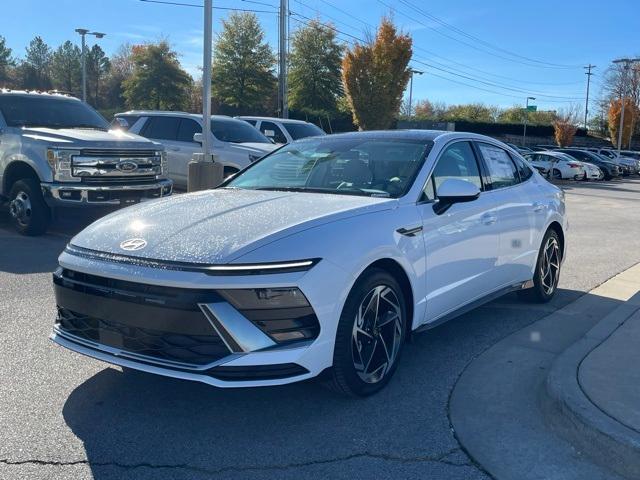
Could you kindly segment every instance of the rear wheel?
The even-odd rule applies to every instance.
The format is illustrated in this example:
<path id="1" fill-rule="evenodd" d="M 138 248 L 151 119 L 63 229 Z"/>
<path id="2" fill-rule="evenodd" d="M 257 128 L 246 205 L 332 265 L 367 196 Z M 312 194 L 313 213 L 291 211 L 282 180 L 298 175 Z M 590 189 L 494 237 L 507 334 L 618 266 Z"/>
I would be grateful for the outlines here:
<path id="1" fill-rule="evenodd" d="M 381 390 L 389 381 L 396 369 L 406 334 L 407 322 L 405 301 L 399 283 L 385 270 L 373 269 L 360 278 L 347 298 L 338 326 L 330 381 L 329 386 L 340 393 L 356 396 L 367 396 Z"/>
<path id="2" fill-rule="evenodd" d="M 557 180 L 561 180 L 562 179 L 562 175 L 559 169 L 553 169 L 552 174 L 553 179 Z"/>
<path id="3" fill-rule="evenodd" d="M 545 303 L 551 300 L 555 294 L 559 280 L 562 258 L 562 251 L 560 241 L 557 233 L 550 228 L 545 235 L 541 246 L 536 264 L 534 276 L 533 280 L 534 284 L 532 288 L 518 292 L 523 299 L 540 303 Z"/>
<path id="4" fill-rule="evenodd" d="M 32 236 L 43 234 L 46 230 L 49 224 L 51 217 L 51 212 L 44 199 L 38 182 L 30 178 L 25 178 L 15 182 L 10 190 L 9 199 L 9 210 L 13 224 L 18 231 L 22 234 Z"/>

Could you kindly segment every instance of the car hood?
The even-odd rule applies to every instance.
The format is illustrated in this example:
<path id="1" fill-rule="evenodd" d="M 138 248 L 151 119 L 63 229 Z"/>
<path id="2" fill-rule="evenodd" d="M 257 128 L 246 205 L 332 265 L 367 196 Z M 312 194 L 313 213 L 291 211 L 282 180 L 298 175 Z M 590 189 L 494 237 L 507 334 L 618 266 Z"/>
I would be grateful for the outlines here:
<path id="1" fill-rule="evenodd" d="M 75 129 L 71 128 L 65 129 L 59 129 L 38 127 L 22 128 L 22 137 L 24 137 L 45 142 L 51 145 L 57 145 L 63 148 L 79 147 L 110 148 L 118 149 L 123 148 L 159 148 L 160 145 L 147 139 L 132 133 L 114 129 L 106 131 L 89 129 Z"/>
<path id="2" fill-rule="evenodd" d="M 289 235 L 323 224 L 352 216 L 394 207 L 397 201 L 393 199 L 328 194 L 230 189 L 217 189 L 177 196 L 142 204 L 113 213 L 93 223 L 71 240 L 71 245 L 96 251 L 164 261 L 214 264 L 227 263 L 257 248 Z M 135 238 L 145 239 L 146 246 L 136 251 L 125 251 L 119 246 L 123 241 Z M 283 256 L 296 259 L 296 252 L 283 252 Z"/>
<path id="3" fill-rule="evenodd" d="M 268 143 L 246 142 L 241 143 L 232 143 L 233 147 L 240 150 L 245 150 L 251 153 L 258 153 L 265 154 L 270 152 L 279 147 L 279 145 Z"/>

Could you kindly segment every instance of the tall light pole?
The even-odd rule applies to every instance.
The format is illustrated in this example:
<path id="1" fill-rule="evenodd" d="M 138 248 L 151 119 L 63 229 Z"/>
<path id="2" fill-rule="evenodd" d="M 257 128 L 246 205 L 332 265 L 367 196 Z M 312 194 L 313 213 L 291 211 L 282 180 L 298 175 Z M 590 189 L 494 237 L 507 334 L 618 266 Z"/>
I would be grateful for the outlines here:
<path id="1" fill-rule="evenodd" d="M 210 151 L 210 133 L 211 129 L 210 125 L 211 117 L 211 95 L 212 61 L 212 0 L 205 0 L 204 5 L 204 37 L 203 70 L 203 96 L 203 139 L 202 144 L 204 160 L 208 162 Z"/>
<path id="2" fill-rule="evenodd" d="M 627 75 L 631 65 L 635 63 L 640 62 L 640 58 L 628 59 L 630 58 L 621 58 L 613 61 L 613 63 L 618 64 L 622 64 L 623 68 L 622 76 L 621 83 L 622 81 L 621 94 L 621 113 L 619 126 L 617 146 L 617 151 L 619 157 L 622 145 L 622 135 L 624 123 L 625 108 L 627 88 Z"/>
<path id="3" fill-rule="evenodd" d="M 525 147 L 526 145 L 526 134 L 528 119 L 529 104 L 529 100 L 534 100 L 537 98 L 533 97 L 530 96 L 526 98 L 525 114 L 524 123 L 523 137 L 522 146 Z"/>
<path id="4" fill-rule="evenodd" d="M 585 111 L 584 124 L 586 130 L 587 128 L 588 115 L 589 101 L 590 81 L 590 77 L 594 74 L 590 71 L 597 66 L 590 64 L 589 65 L 584 67 L 584 68 L 588 71 L 584 73 L 587 75 L 587 85 L 586 96 Z"/>
<path id="5" fill-rule="evenodd" d="M 280 113 L 282 118 L 288 118 L 288 99 L 287 76 L 287 64 L 288 42 L 288 0 L 280 0 L 279 17 L 279 87 Z"/>
<path id="6" fill-rule="evenodd" d="M 422 75 L 425 72 L 411 68 L 410 71 L 410 82 L 409 103 L 409 110 L 408 115 L 410 121 L 412 118 L 412 98 L 413 82 L 413 78 L 414 74 Z"/>
<path id="7" fill-rule="evenodd" d="M 86 103 L 86 50 L 85 35 L 93 35 L 98 39 L 102 38 L 107 34 L 99 32 L 92 32 L 86 29 L 78 28 L 74 30 L 81 36 L 81 53 L 82 75 L 82 100 Z"/>

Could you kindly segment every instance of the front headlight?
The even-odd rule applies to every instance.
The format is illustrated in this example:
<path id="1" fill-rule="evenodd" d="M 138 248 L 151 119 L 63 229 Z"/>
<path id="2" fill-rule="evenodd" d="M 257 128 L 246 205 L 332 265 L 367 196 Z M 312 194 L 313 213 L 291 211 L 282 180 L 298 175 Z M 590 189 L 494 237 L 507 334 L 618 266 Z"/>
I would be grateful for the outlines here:
<path id="1" fill-rule="evenodd" d="M 157 157 L 159 155 L 161 159 L 161 174 L 166 174 L 168 171 L 168 164 L 167 155 L 166 151 L 162 150 L 162 151 L 155 152 Z"/>
<path id="2" fill-rule="evenodd" d="M 54 180 L 63 182 L 78 181 L 82 180 L 78 177 L 72 177 L 72 157 L 80 152 L 76 150 L 67 150 L 55 148 L 49 148 L 46 152 L 46 157 L 53 174 Z"/>

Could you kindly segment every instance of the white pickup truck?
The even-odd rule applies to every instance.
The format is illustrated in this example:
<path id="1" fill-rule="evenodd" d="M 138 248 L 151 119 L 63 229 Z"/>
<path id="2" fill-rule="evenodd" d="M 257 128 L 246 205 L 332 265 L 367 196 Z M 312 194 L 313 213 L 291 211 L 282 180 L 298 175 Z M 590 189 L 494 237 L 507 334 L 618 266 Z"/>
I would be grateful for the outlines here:
<path id="1" fill-rule="evenodd" d="M 19 232 L 28 235 L 37 235 L 46 232 L 54 207 L 71 206 L 87 208 L 97 206 L 122 206 L 171 195 L 173 182 L 164 176 L 166 157 L 163 146 L 131 133 L 111 129 L 107 121 L 86 103 L 68 95 L 4 90 L 0 88 L 0 200 L 7 200 L 12 221 Z"/>

